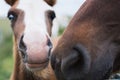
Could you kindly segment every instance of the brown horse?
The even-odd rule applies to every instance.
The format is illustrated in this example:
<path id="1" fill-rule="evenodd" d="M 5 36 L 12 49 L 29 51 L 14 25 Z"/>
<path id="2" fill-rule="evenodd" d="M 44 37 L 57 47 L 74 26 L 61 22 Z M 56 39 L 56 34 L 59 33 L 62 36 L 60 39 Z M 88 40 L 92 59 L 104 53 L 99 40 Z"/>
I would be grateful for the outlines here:
<path id="1" fill-rule="evenodd" d="M 55 4 L 56 0 L 37 0 L 37 2 L 36 2 L 33 0 L 5 0 L 11 7 L 8 13 L 8 17 L 11 22 L 12 29 L 14 34 L 14 61 L 15 59 L 14 69 L 13 73 L 11 77 L 11 80 L 56 80 L 54 73 L 52 70 L 51 66 L 49 65 L 49 61 L 48 54 L 49 54 L 52 47 L 51 38 L 50 40 L 52 25 L 54 23 L 52 23 L 55 17 L 55 14 L 52 8 L 53 5 Z"/>
<path id="2" fill-rule="evenodd" d="M 62 36 L 59 40 L 57 45 L 53 51 L 53 52 L 51 55 L 51 63 L 56 75 L 57 75 L 58 80 L 103 80 L 109 78 L 110 75 L 115 72 L 120 70 L 120 9 L 120 0 L 86 0 L 84 3 L 73 18 L 66 29 Z"/>

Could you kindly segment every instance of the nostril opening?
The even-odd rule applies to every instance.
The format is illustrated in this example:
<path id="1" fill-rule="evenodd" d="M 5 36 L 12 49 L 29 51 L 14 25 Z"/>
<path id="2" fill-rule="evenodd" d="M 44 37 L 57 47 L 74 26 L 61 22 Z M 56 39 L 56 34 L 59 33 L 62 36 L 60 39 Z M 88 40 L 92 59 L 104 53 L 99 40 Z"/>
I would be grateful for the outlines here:
<path id="1" fill-rule="evenodd" d="M 21 55 L 23 59 L 23 62 L 26 63 L 27 61 L 27 53 L 25 51 L 21 51 Z"/>
<path id="2" fill-rule="evenodd" d="M 67 79 L 70 80 L 82 80 L 85 74 L 86 75 L 88 73 L 90 65 L 90 57 L 89 53 L 88 53 L 86 48 L 83 46 L 79 44 L 77 45 L 76 45 L 71 49 L 69 53 L 66 57 L 62 59 L 61 67 L 62 73 L 63 71 L 64 77 L 65 75 Z"/>
<path id="3" fill-rule="evenodd" d="M 47 44 L 51 49 L 53 47 L 52 44 L 51 40 L 49 39 L 48 38 Z"/>
<path id="4" fill-rule="evenodd" d="M 19 46 L 19 48 L 25 51 L 27 50 L 27 48 L 24 42 L 23 41 L 23 36 L 24 38 L 23 34 L 20 39 Z"/>
<path id="5" fill-rule="evenodd" d="M 88 66 L 89 62 L 87 61 L 90 61 L 90 57 L 89 53 L 88 53 L 86 48 L 83 46 L 79 44 L 73 47 L 74 52 L 75 50 L 78 54 L 80 59 L 80 62 L 81 60 L 83 64 L 84 62 L 85 66 L 87 64 Z"/>
<path id="6" fill-rule="evenodd" d="M 51 67 L 52 65 L 53 70 L 55 70 L 56 59 L 54 55 L 53 54 L 50 58 L 51 62 Z"/>
<path id="7" fill-rule="evenodd" d="M 26 62 L 27 60 L 27 53 L 26 52 L 27 48 L 23 41 L 23 39 L 24 35 L 22 35 L 20 39 L 18 48 L 21 53 L 22 59 L 23 57 L 23 62 Z"/>

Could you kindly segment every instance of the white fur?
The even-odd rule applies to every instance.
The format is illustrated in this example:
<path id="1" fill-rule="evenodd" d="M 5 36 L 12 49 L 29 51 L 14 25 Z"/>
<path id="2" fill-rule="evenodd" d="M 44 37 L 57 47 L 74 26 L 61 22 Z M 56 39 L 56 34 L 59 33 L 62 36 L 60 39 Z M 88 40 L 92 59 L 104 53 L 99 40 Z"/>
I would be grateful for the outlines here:
<path id="1" fill-rule="evenodd" d="M 49 38 L 49 36 L 47 32 L 47 27 L 45 19 L 45 11 L 53 9 L 50 7 L 52 6 L 50 6 L 43 0 L 20 0 L 18 4 L 17 8 L 22 10 L 22 12 L 23 10 L 25 14 L 24 19 L 25 28 L 24 33 L 24 40 L 25 42 L 29 42 L 30 40 L 30 44 L 32 42 L 38 42 L 36 41 L 39 40 L 41 44 L 46 40 L 46 34 Z M 37 39 L 36 38 L 37 36 Z"/>

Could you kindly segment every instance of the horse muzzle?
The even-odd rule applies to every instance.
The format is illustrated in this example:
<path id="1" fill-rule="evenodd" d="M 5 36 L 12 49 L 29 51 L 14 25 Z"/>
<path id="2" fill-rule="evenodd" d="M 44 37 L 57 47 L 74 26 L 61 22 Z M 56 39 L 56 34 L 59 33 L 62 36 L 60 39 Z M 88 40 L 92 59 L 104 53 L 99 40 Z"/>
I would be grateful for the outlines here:
<path id="1" fill-rule="evenodd" d="M 52 44 L 50 39 L 47 37 L 43 40 L 46 40 L 41 43 L 38 39 L 38 42 L 37 40 L 32 42 L 28 41 L 24 41 L 23 38 L 24 40 L 24 36 L 25 35 L 21 36 L 19 43 L 18 49 L 19 49 L 21 57 L 22 57 L 23 61 L 24 62 L 26 67 L 30 69 L 34 69 L 32 70 L 36 69 L 39 70 L 37 69 L 42 69 L 46 67 L 48 65 L 49 59 L 48 55 L 50 54 L 52 48 Z"/>

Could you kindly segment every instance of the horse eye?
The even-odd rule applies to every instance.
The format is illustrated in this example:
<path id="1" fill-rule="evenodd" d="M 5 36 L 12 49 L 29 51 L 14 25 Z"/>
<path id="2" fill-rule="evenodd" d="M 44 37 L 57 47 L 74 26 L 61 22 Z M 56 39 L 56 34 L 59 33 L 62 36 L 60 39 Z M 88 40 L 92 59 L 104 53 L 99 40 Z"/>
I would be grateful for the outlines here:
<path id="1" fill-rule="evenodd" d="M 50 17 L 51 21 L 52 19 L 53 21 L 56 16 L 54 12 L 52 10 Z"/>
<path id="2" fill-rule="evenodd" d="M 11 22 L 17 19 L 16 18 L 17 16 L 15 14 L 11 13 L 8 14 L 8 18 Z"/>
<path id="3" fill-rule="evenodd" d="M 47 13 L 50 20 L 53 21 L 56 16 L 54 11 L 49 10 Z"/>

